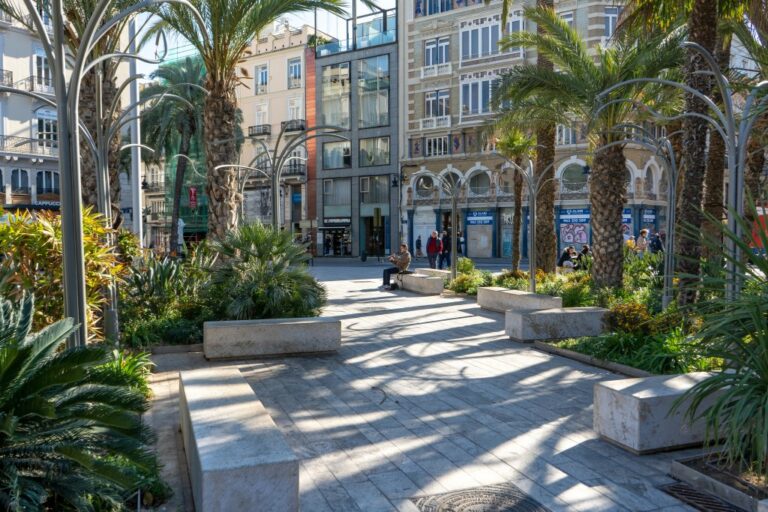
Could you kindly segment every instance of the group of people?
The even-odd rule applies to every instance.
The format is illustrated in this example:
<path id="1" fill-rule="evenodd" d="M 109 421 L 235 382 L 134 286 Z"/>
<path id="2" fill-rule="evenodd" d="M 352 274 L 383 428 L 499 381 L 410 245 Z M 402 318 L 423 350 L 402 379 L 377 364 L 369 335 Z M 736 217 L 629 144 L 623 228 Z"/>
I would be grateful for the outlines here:
<path id="1" fill-rule="evenodd" d="M 663 231 L 660 233 L 656 232 L 651 234 L 648 229 L 642 229 L 639 233 L 637 237 L 632 236 L 625 232 L 625 242 L 627 246 L 631 250 L 639 257 L 644 257 L 645 253 L 649 252 L 653 254 L 665 251 L 664 250 L 666 239 L 666 235 Z"/>
<path id="2" fill-rule="evenodd" d="M 590 246 L 584 243 L 581 250 L 578 254 L 574 246 L 569 246 L 564 249 L 557 262 L 557 267 L 562 269 L 581 270 L 587 268 L 588 260 L 592 256 Z"/>
<path id="3" fill-rule="evenodd" d="M 426 253 L 430 268 L 434 269 L 436 268 L 441 269 L 450 267 L 451 263 L 451 237 L 445 229 L 439 237 L 437 231 L 433 231 L 427 241 L 426 248 Z M 419 257 L 423 256 L 421 235 L 419 235 L 415 242 L 416 256 Z M 460 232 L 457 247 L 458 254 L 461 255 L 463 239 Z"/>

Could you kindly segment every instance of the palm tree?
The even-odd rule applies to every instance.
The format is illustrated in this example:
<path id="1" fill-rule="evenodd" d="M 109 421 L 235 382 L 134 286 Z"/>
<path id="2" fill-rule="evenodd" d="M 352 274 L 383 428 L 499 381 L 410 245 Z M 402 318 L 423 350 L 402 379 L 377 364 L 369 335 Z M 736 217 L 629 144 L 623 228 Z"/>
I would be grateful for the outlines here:
<path id="1" fill-rule="evenodd" d="M 163 154 L 169 160 L 176 154 L 183 155 L 176 159 L 176 168 L 172 201 L 170 241 L 171 251 L 175 251 L 179 244 L 178 233 L 180 202 L 186 169 L 192 146 L 193 139 L 200 139 L 203 131 L 202 107 L 205 97 L 202 87 L 205 79 L 205 69 L 202 59 L 188 57 L 183 61 L 159 67 L 152 75 L 158 82 L 144 89 L 141 95 L 152 96 L 167 92 L 176 94 L 190 103 L 185 103 L 178 101 L 163 101 L 158 107 L 143 113 L 141 133 L 145 144 L 158 150 L 155 155 Z"/>
<path id="2" fill-rule="evenodd" d="M 238 66 L 247 54 L 252 41 L 267 26 L 280 17 L 288 14 L 323 9 L 334 14 L 343 14 L 342 0 L 190 0 L 190 3 L 203 15 L 205 26 L 202 30 L 188 8 L 176 3 L 164 4 L 159 10 L 160 22 L 154 26 L 154 31 L 165 28 L 173 30 L 192 44 L 201 56 L 207 71 L 205 87 L 208 92 L 204 104 L 204 127 L 207 165 L 208 229 L 210 235 L 221 239 L 228 231 L 236 226 L 240 201 L 235 169 L 218 167 L 237 163 L 236 138 L 236 119 L 237 105 L 235 89 L 241 78 L 237 74 Z"/>
<path id="3" fill-rule="evenodd" d="M 631 40 L 618 40 L 609 48 L 597 48 L 595 58 L 588 53 L 586 43 L 572 28 L 550 9 L 538 7 L 524 11 L 527 17 L 543 28 L 543 33 L 518 33 L 505 38 L 503 45 L 532 47 L 553 62 L 557 70 L 548 70 L 529 64 L 517 66 L 505 75 L 500 86 L 501 99 L 509 102 L 507 115 L 520 126 L 539 126 L 554 122 L 572 125 L 576 122 L 586 124 L 591 149 L 598 151 L 593 157 L 590 194 L 594 263 L 592 269 L 594 282 L 599 287 L 621 287 L 623 274 L 623 238 L 621 230 L 621 217 L 626 197 L 626 159 L 623 151 L 625 134 L 616 132 L 615 126 L 636 119 L 636 112 L 629 102 L 611 104 L 606 108 L 600 108 L 601 92 L 629 79 L 659 76 L 679 64 L 681 56 L 678 39 L 674 37 Z M 602 99 L 606 104 L 615 99 L 641 100 L 646 98 L 647 85 L 642 82 L 618 87 Z"/>

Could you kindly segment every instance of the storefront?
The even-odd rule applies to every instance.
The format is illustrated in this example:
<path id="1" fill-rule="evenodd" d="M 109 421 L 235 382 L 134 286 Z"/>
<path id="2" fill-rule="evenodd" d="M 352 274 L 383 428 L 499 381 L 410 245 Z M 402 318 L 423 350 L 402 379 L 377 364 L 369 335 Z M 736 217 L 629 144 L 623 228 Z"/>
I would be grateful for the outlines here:
<path id="1" fill-rule="evenodd" d="M 501 257 L 506 258 L 511 258 L 514 244 L 513 237 L 514 208 L 502 208 L 499 210 L 500 214 L 500 221 Z"/>
<path id="2" fill-rule="evenodd" d="M 421 236 L 422 244 L 422 251 L 423 255 L 426 255 L 426 244 L 432 232 L 436 230 L 436 216 L 434 208 L 431 206 L 422 206 L 415 209 L 412 222 L 412 232 L 413 242 L 412 247 L 415 252 L 416 248 L 416 242 L 419 236 Z"/>
<path id="3" fill-rule="evenodd" d="M 658 232 L 657 216 L 657 212 L 656 208 L 647 208 L 641 208 L 641 212 L 640 217 L 642 219 L 641 224 L 641 228 L 648 229 L 652 233 Z"/>
<path id="4" fill-rule="evenodd" d="M 466 241 L 466 248 L 467 256 L 471 258 L 489 258 L 494 257 L 494 212 L 486 210 L 466 212 L 466 233 L 464 237 Z"/>
<path id="5" fill-rule="evenodd" d="M 558 246 L 559 248 L 558 255 L 568 246 L 573 246 L 579 251 L 581 245 L 590 243 L 590 208 L 561 208 L 559 211 L 559 225 L 558 229 L 559 241 Z"/>
<path id="6" fill-rule="evenodd" d="M 323 249 L 323 256 L 352 256 L 352 250 L 351 217 L 336 217 L 334 218 L 323 218 L 323 225 L 318 232 L 318 245 L 322 245 Z"/>

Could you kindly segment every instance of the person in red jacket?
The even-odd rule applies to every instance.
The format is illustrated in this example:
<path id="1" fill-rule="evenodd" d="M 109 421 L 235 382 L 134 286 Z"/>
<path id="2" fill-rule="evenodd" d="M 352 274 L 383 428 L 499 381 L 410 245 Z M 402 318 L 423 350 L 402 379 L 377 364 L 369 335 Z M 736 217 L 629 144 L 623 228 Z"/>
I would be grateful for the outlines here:
<path id="1" fill-rule="evenodd" d="M 438 256 L 442 251 L 442 243 L 438 235 L 437 231 L 433 231 L 430 237 L 427 242 L 426 249 L 430 268 L 435 269 Z"/>

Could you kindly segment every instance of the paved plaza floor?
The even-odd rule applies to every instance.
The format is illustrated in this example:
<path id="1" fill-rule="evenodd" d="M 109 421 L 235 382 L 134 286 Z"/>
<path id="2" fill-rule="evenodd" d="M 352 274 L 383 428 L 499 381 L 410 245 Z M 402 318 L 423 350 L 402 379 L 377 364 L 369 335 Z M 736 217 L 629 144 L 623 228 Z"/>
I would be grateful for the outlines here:
<path id="1" fill-rule="evenodd" d="M 316 266 L 313 271 L 328 289 L 329 302 L 322 315 L 342 319 L 344 344 L 338 354 L 221 363 L 217 366 L 238 366 L 301 461 L 300 472 L 301 511 L 310 512 L 341 512 L 418 511 L 414 498 L 509 482 L 552 511 L 678 511 L 693 510 L 656 488 L 673 481 L 667 474 L 671 461 L 693 451 L 637 457 L 597 438 L 592 429 L 592 389 L 595 382 L 622 377 L 510 341 L 504 334 L 504 315 L 479 309 L 474 300 L 379 291 L 381 267 Z M 168 510 L 193 510 L 178 429 L 178 370 L 212 366 L 200 353 L 154 355 L 157 368 L 151 379 L 155 396 L 149 419 L 158 431 L 158 450 L 175 493 Z"/>

